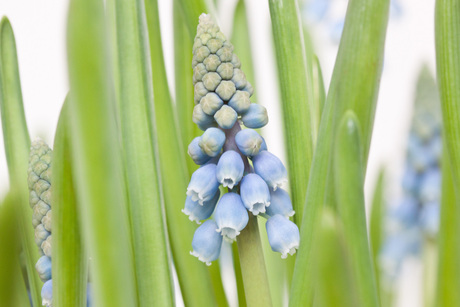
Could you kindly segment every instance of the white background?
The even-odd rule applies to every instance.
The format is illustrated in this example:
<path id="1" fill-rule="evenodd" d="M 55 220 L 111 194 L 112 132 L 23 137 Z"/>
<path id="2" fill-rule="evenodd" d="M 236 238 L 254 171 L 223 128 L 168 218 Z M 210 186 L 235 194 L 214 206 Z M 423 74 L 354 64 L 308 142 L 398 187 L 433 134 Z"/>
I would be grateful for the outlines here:
<path id="1" fill-rule="evenodd" d="M 434 0 L 401 0 L 402 14 L 399 18 L 392 18 L 389 24 L 386 43 L 385 62 L 380 91 L 366 181 L 366 196 L 369 200 L 379 168 L 383 165 L 387 168 L 388 178 L 388 192 L 391 200 L 397 199 L 400 192 L 398 183 L 404 159 L 404 152 L 410 118 L 416 78 L 422 63 L 427 62 L 433 73 L 435 68 L 434 37 Z M 52 144 L 56 125 L 60 109 L 68 89 L 65 38 L 67 1 L 57 0 L 0 0 L 0 15 L 7 15 L 12 24 L 16 38 L 26 118 L 31 138 L 41 136 L 47 143 Z M 251 44 L 257 81 L 255 86 L 260 102 L 266 105 L 270 116 L 270 123 L 264 130 L 269 149 L 284 159 L 281 118 L 279 104 L 280 102 L 271 36 L 271 28 L 267 0 L 252 0 L 247 2 L 250 25 Z M 330 39 L 330 30 L 324 21 L 312 26 L 311 30 L 322 67 L 326 86 L 329 82 L 334 64 L 337 47 Z M 400 306 L 422 306 L 420 285 L 421 273 L 420 265 L 415 262 L 407 264 L 405 268 L 411 274 L 403 274 L 400 293 L 397 298 Z M 173 77 L 171 1 L 161 0 L 160 5 L 166 63 L 170 82 Z M 231 17 L 228 13 L 234 5 L 234 0 L 222 0 L 217 10 L 221 26 L 225 34 L 229 35 L 231 30 Z M 3 147 L 3 137 L 0 133 L 0 200 L 8 189 L 8 180 L 6 162 Z M 334 0 L 332 9 L 326 20 L 344 18 L 347 0 Z"/>

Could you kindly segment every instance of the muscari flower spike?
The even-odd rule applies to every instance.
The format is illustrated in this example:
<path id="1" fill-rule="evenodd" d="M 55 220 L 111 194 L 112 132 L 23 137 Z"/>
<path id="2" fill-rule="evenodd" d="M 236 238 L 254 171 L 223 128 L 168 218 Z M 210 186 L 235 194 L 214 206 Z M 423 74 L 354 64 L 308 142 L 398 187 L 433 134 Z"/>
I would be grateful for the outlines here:
<path id="1" fill-rule="evenodd" d="M 196 230 L 192 243 L 193 251 L 190 253 L 208 265 L 219 257 L 222 240 L 233 242 L 248 223 L 250 215 L 268 217 L 267 230 L 273 250 L 281 253 L 284 259 L 288 253 L 293 253 L 298 246 L 299 234 L 298 227 L 287 218 L 294 214 L 290 198 L 287 192 L 279 188 L 287 179 L 287 172 L 281 161 L 268 151 L 265 141 L 255 129 L 265 126 L 268 122 L 267 110 L 259 104 L 251 103 L 250 98 L 253 93 L 253 88 L 246 78 L 237 55 L 233 53 L 233 47 L 209 15 L 201 14 L 193 47 L 193 58 L 192 62 L 195 106 L 193 112 L 193 120 L 204 133 L 192 140 L 188 148 L 188 152 L 193 161 L 201 167 L 193 173 L 187 191 L 184 212 L 193 221 L 200 222 L 209 218 Z M 220 184 L 228 188 L 229 192 L 221 196 L 218 189 Z M 253 168 L 248 160 L 252 160 Z"/>

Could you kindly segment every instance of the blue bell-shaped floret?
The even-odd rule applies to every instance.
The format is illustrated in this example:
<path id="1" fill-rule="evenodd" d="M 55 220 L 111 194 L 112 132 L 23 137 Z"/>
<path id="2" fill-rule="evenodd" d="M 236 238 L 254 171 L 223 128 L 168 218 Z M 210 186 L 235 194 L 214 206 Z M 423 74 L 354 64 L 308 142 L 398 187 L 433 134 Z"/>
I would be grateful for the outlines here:
<path id="1" fill-rule="evenodd" d="M 269 243 L 273 251 L 282 253 L 281 258 L 286 259 L 288 252 L 291 256 L 295 253 L 299 246 L 300 238 L 299 230 L 297 226 L 287 218 L 283 216 L 279 215 L 275 215 L 269 218 L 266 223 L 266 229 Z"/>
<path id="2" fill-rule="evenodd" d="M 219 186 L 216 176 L 216 164 L 208 164 L 201 167 L 192 174 L 191 180 L 188 186 L 187 191 L 187 195 L 190 196 L 193 201 L 198 201 L 202 206 L 205 201 L 208 201 L 212 199 L 217 191 Z"/>
<path id="3" fill-rule="evenodd" d="M 231 192 L 224 195 L 222 197 L 219 201 L 216 209 L 214 215 L 218 228 L 218 232 L 228 241 L 233 242 L 240 233 L 246 226 L 248 222 L 249 218 L 248 213 L 243 204 L 240 195 Z"/>
<path id="4" fill-rule="evenodd" d="M 240 155 L 236 151 L 230 150 L 223 153 L 219 160 L 217 165 L 216 172 L 217 179 L 223 186 L 231 189 L 238 184 L 243 176 L 244 170 L 244 163 Z"/>
<path id="5" fill-rule="evenodd" d="M 279 187 L 285 182 L 287 182 L 287 171 L 282 162 L 274 155 L 267 151 L 262 151 L 257 155 L 252 158 L 255 173 L 262 177 L 271 189 L 275 190 Z"/>
<path id="6" fill-rule="evenodd" d="M 188 216 L 191 221 L 196 221 L 197 224 L 201 224 L 200 220 L 205 220 L 211 216 L 214 210 L 218 200 L 220 196 L 220 190 L 218 189 L 216 193 L 212 199 L 208 201 L 203 202 L 202 206 L 198 201 L 193 201 L 189 195 L 186 199 L 185 208 L 181 211 Z"/>
<path id="7" fill-rule="evenodd" d="M 251 173 L 244 176 L 241 183 L 240 192 L 242 201 L 247 210 L 253 213 L 253 215 L 257 215 L 260 213 L 265 213 L 271 204 L 269 188 L 265 182 L 259 175 Z"/>
<path id="8" fill-rule="evenodd" d="M 208 266 L 211 265 L 211 261 L 217 260 L 220 254 L 222 243 L 222 237 L 217 231 L 217 226 L 216 222 L 212 220 L 208 220 L 201 225 L 195 232 L 192 242 L 193 251 L 190 253 L 201 261 L 207 264 Z"/>
<path id="9" fill-rule="evenodd" d="M 280 188 L 275 191 L 270 191 L 270 205 L 267 209 L 266 213 L 270 216 L 273 216 L 277 214 L 287 217 L 293 216 L 295 214 L 289 194 L 283 189 Z"/>

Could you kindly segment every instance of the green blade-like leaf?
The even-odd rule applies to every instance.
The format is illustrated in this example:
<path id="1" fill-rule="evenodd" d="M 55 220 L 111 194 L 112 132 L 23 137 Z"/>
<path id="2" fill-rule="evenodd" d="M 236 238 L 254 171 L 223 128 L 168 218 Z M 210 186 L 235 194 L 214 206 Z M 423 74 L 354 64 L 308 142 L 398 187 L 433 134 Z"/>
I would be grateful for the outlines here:
<path id="1" fill-rule="evenodd" d="M 192 52 L 193 41 L 191 40 L 178 3 L 174 0 L 173 5 L 174 39 L 174 59 L 175 81 L 175 98 L 176 116 L 178 120 L 183 149 L 187 150 L 189 144 L 195 137 L 199 135 L 198 127 L 193 123 L 191 114 L 193 113 L 194 102 L 194 89 L 192 79 L 193 71 L 191 66 L 193 53 Z M 188 155 L 186 159 L 189 176 L 193 173 L 198 167 Z"/>
<path id="2" fill-rule="evenodd" d="M 322 112 L 323 111 L 326 98 L 326 94 L 324 84 L 323 78 L 322 71 L 318 57 L 315 55 L 313 60 L 312 69 L 313 95 L 313 99 L 315 102 L 315 104 L 319 106 L 319 118 L 321 118 Z M 319 126 L 319 122 L 318 120 L 318 124 Z"/>
<path id="3" fill-rule="evenodd" d="M 239 0 L 236 6 L 234 14 L 233 23 L 233 28 L 231 37 L 231 41 L 234 47 L 234 53 L 237 54 L 245 73 L 247 80 L 253 85 L 255 85 L 255 78 L 254 69 L 250 45 L 249 28 L 244 0 Z M 254 93 L 251 97 L 251 103 L 257 103 L 257 91 L 254 91 Z"/>
<path id="4" fill-rule="evenodd" d="M 436 305 L 441 307 L 454 306 L 459 306 L 460 302 L 460 294 L 457 287 L 460 285 L 460 239 L 459 235 L 460 231 L 460 208 L 455 194 L 454 185 L 452 175 L 453 177 L 445 142 L 443 147 L 442 168 L 442 186 L 441 207 L 439 237 L 439 247 L 438 270 L 436 293 Z"/>
<path id="5" fill-rule="evenodd" d="M 127 1 L 121 0 L 116 2 L 116 20 L 120 84 L 116 84 L 120 91 L 120 116 L 123 147 L 127 179 L 131 225 L 139 303 L 142 306 L 173 306 L 173 298 L 172 277 L 169 266 L 163 203 L 159 179 L 158 144 L 153 106 L 154 102 L 149 46 L 145 8 L 142 0 L 133 0 Z M 170 129 L 174 130 L 173 122 Z"/>
<path id="6" fill-rule="evenodd" d="M 305 198 L 313 152 L 313 138 L 318 132 L 314 129 L 317 125 L 313 122 L 312 111 L 313 105 L 311 82 L 307 67 L 302 28 L 297 1 L 293 0 L 269 0 L 270 12 L 277 58 L 278 70 L 280 82 L 282 105 L 284 119 L 286 144 L 287 148 L 289 178 L 293 207 L 296 213 L 294 217 L 296 224 L 300 227 L 303 215 Z"/>
<path id="7" fill-rule="evenodd" d="M 435 27 L 436 55 L 438 84 L 440 92 L 443 121 L 444 141 L 446 154 L 443 160 L 443 190 L 441 216 L 441 231 L 439 276 L 437 300 L 439 306 L 460 306 L 460 299 L 457 290 L 460 286 L 460 247 L 459 236 L 460 232 L 458 220 L 460 216 L 460 144 L 459 140 L 460 134 L 460 13 L 460 1 L 456 0 L 436 0 Z M 455 192 L 455 196 L 453 195 L 451 184 Z"/>
<path id="8" fill-rule="evenodd" d="M 372 250 L 373 261 L 374 267 L 374 271 L 378 285 L 379 283 L 380 270 L 378 266 L 378 257 L 384 238 L 384 231 L 383 222 L 385 210 L 385 197 L 384 193 L 385 175 L 383 167 L 379 173 L 372 199 L 370 222 L 369 228 L 370 230 L 370 243 Z"/>
<path id="9" fill-rule="evenodd" d="M 383 57 L 383 48 L 388 16 L 389 0 L 350 0 L 342 38 L 328 96 L 324 107 L 308 185 L 301 231 L 301 239 L 291 288 L 290 301 L 291 306 L 311 306 L 313 298 L 314 283 L 312 277 L 313 264 L 310 260 L 312 256 L 312 250 L 317 247 L 314 241 L 314 233 L 319 226 L 320 209 L 325 201 L 328 180 L 329 166 L 332 160 L 332 150 L 334 134 L 334 117 L 340 115 L 345 104 L 349 106 L 355 101 L 367 107 L 357 114 L 366 114 L 373 119 L 374 114 L 368 110 L 375 110 L 375 102 L 377 97 Z M 363 153 L 368 152 L 369 142 L 363 139 Z M 358 115 L 360 122 L 367 123 L 367 129 L 371 129 L 371 119 L 361 120 Z M 364 166 L 368 154 L 364 154 Z M 370 136 L 369 130 L 363 136 Z"/>
<path id="10" fill-rule="evenodd" d="M 11 187 L 19 192 L 18 196 L 21 200 L 16 203 L 20 208 L 19 224 L 21 236 L 22 248 L 24 251 L 29 285 L 33 304 L 38 306 L 41 301 L 40 293 L 42 284 L 35 270 L 35 263 L 39 257 L 39 253 L 34 241 L 34 230 L 32 226 L 32 211 L 28 205 L 28 196 L 27 175 L 30 141 L 24 112 L 17 56 L 14 34 L 10 23 L 5 16 L 0 23 L 0 107 L 5 150 Z"/>
<path id="11" fill-rule="evenodd" d="M 334 307 L 338 306 L 349 307 L 357 307 L 355 294 L 356 290 L 351 278 L 351 272 L 348 260 L 348 256 L 345 249 L 346 245 L 343 239 L 343 225 L 332 209 L 326 207 L 322 210 L 321 221 L 321 228 L 317 234 L 322 245 L 321 249 L 316 250 L 315 260 L 317 264 L 317 278 L 318 286 L 315 298 L 315 306 L 326 307 Z"/>
<path id="12" fill-rule="evenodd" d="M 71 0 L 69 9 L 68 32 L 68 59 L 71 94 L 69 109 L 71 114 L 72 156 L 72 163 L 75 174 L 78 205 L 81 218 L 85 245 L 91 258 L 91 275 L 94 292 L 94 306 L 133 306 L 137 305 L 134 272 L 134 262 L 132 258 L 132 246 L 130 240 L 126 201 L 123 183 L 123 173 L 114 112 L 115 104 L 109 90 L 108 62 L 105 38 L 107 34 L 105 30 L 104 9 L 102 1 L 86 0 Z"/>
<path id="13" fill-rule="evenodd" d="M 19 230 L 18 220 L 20 212 L 18 202 L 22 200 L 14 192 L 10 192 L 2 203 L 0 203 L 0 273 L 0 300 L 4 306 L 26 306 L 30 305 L 29 297 L 27 292 L 26 285 L 22 276 L 20 259 L 21 237 Z"/>
<path id="14" fill-rule="evenodd" d="M 233 261 L 235 275 L 237 292 L 238 302 L 238 306 L 241 307 L 245 307 L 247 306 L 243 280 L 240 261 L 238 251 L 237 245 L 235 244 L 231 244 Z"/>
<path id="15" fill-rule="evenodd" d="M 195 36 L 196 30 L 198 23 L 198 17 L 203 13 L 209 13 L 207 7 L 205 0 L 173 0 L 178 3 L 181 9 L 182 15 L 187 27 L 189 36 L 192 41 Z"/>
<path id="16" fill-rule="evenodd" d="M 379 306 L 376 283 L 367 234 L 364 194 L 364 185 L 362 156 L 363 152 L 359 132 L 359 124 L 357 119 L 352 111 L 347 111 L 339 124 L 335 143 L 334 166 L 338 208 L 343 225 L 343 234 L 347 246 L 352 274 L 356 287 L 359 305 L 368 307 Z"/>
<path id="17" fill-rule="evenodd" d="M 71 139 L 69 121 L 69 106 L 66 100 L 62 109 L 56 132 L 53 149 L 52 180 L 53 185 L 52 202 L 52 208 L 53 216 L 52 220 L 53 240 L 52 250 L 53 294 L 53 305 L 59 307 L 69 306 L 82 307 L 86 306 L 86 292 L 88 264 L 87 263 L 87 255 L 84 249 L 80 227 L 81 223 L 77 205 L 76 195 L 73 178 L 73 171 L 71 163 Z"/>
<path id="18" fill-rule="evenodd" d="M 209 273 L 204 265 L 189 255 L 192 240 L 196 225 L 188 220 L 187 216 L 181 212 L 185 202 L 189 176 L 186 164 L 186 152 L 180 139 L 180 131 L 169 90 L 163 55 L 158 7 L 157 0 L 146 0 L 145 5 L 147 20 L 150 49 L 155 107 L 154 113 L 150 113 L 151 118 L 156 122 L 159 154 L 158 160 L 161 164 L 161 173 L 169 235 L 174 258 L 174 262 L 178 276 L 184 302 L 188 306 L 214 306 L 216 302 Z M 193 105 L 193 100 L 183 101 L 181 105 L 186 103 Z M 191 62 L 183 64 L 190 69 Z M 193 113 L 188 113 L 190 119 Z M 226 304 L 225 296 L 222 301 Z M 190 73 L 185 76 L 190 78 Z M 191 48 L 187 51 L 191 54 Z M 195 280 L 200 280 L 199 284 Z"/>

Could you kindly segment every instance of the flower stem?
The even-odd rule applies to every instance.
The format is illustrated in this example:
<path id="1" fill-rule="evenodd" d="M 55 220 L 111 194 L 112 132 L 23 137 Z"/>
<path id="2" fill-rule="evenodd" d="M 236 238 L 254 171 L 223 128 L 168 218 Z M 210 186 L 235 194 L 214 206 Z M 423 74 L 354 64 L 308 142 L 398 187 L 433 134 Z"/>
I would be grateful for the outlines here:
<path id="1" fill-rule="evenodd" d="M 249 221 L 246 227 L 237 238 L 238 249 L 246 299 L 247 306 L 251 307 L 256 306 L 272 306 L 271 298 L 263 253 L 257 221 L 256 217 L 249 213 Z"/>

